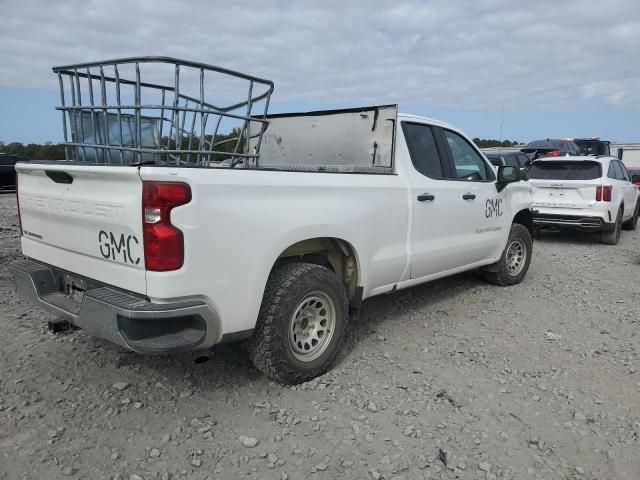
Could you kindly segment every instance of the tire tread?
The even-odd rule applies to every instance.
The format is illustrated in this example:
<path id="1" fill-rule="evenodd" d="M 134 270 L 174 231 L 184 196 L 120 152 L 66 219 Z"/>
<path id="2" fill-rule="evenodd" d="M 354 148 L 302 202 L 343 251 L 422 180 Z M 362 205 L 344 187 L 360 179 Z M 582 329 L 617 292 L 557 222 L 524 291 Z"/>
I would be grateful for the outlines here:
<path id="1" fill-rule="evenodd" d="M 283 337 L 283 329 L 281 323 L 288 307 L 302 294 L 305 287 L 300 282 L 305 278 L 327 283 L 341 293 L 336 315 L 340 312 L 348 312 L 346 292 L 342 284 L 331 270 L 317 264 L 294 262 L 274 267 L 267 282 L 254 334 L 248 342 L 248 350 L 250 358 L 257 369 L 269 377 L 279 382 L 289 384 L 297 384 L 322 374 L 330 367 L 340 346 L 348 318 L 342 322 L 336 321 L 336 330 L 333 334 L 340 340 L 334 344 L 328 361 L 312 369 L 301 371 L 292 366 L 283 348 L 288 344 L 288 338 Z"/>

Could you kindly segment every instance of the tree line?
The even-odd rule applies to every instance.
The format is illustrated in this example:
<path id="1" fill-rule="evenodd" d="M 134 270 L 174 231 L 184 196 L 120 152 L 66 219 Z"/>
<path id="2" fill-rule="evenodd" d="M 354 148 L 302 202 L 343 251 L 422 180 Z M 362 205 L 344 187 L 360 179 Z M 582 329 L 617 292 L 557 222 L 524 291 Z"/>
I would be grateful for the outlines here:
<path id="1" fill-rule="evenodd" d="M 9 154 L 25 156 L 32 159 L 45 160 L 45 159 L 54 160 L 60 160 L 65 159 L 65 153 L 64 146 L 60 144 L 55 144 L 51 142 L 47 142 L 43 144 L 39 144 L 31 143 L 26 145 L 18 142 L 14 142 L 6 144 L 0 142 L 0 153 L 5 153 Z"/>
<path id="2" fill-rule="evenodd" d="M 503 141 L 492 139 L 482 139 L 475 137 L 473 141 L 479 148 L 502 147 L 506 147 L 506 148 L 519 146 L 521 143 L 517 141 L 503 140 Z"/>
<path id="3" fill-rule="evenodd" d="M 0 153 L 24 156 L 36 160 L 65 160 L 65 146 L 59 143 L 47 142 L 40 144 L 33 143 L 25 144 L 18 142 L 13 142 L 6 144 L 0 140 Z M 234 128 L 228 133 L 224 134 L 216 134 L 214 143 L 216 151 L 230 153 L 235 151 L 242 152 L 244 149 L 244 137 L 237 141 L 242 132 L 239 128 Z M 181 149 L 190 150 L 197 150 L 199 147 L 199 137 L 196 135 L 192 136 L 183 136 L 179 143 Z M 165 136 L 159 141 L 162 148 L 176 149 L 176 142 L 174 138 L 169 138 Z M 202 149 L 212 149 L 210 144 L 212 135 L 205 135 L 206 143 Z M 90 150 L 91 146 L 86 148 Z"/>

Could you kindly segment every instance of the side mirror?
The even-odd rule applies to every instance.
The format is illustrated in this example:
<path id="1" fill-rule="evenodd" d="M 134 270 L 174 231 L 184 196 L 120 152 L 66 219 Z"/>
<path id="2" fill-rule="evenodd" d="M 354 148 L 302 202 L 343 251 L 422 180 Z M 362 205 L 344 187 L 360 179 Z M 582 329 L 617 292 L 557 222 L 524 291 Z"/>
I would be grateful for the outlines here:
<path id="1" fill-rule="evenodd" d="M 617 158 L 620 160 L 624 159 L 623 158 L 623 148 L 618 148 L 617 151 Z"/>
<path id="2" fill-rule="evenodd" d="M 632 183 L 637 184 L 635 183 L 640 183 L 640 174 L 635 174 L 637 175 L 632 175 L 631 180 Z"/>
<path id="3" fill-rule="evenodd" d="M 512 166 L 500 166 L 498 170 L 496 186 L 498 192 L 502 191 L 506 186 L 507 184 L 517 182 L 521 180 L 520 169 L 516 167 Z"/>

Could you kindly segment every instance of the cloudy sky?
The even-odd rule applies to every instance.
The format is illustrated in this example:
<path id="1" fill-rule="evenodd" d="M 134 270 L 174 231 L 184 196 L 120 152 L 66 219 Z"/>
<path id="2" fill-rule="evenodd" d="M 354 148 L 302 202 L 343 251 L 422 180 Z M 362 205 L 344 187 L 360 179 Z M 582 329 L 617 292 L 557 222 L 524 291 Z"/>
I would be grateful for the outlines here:
<path id="1" fill-rule="evenodd" d="M 539 0 L 535 2 L 508 0 L 285 1 L 277 0 L 198 1 L 155 0 L 0 0 L 0 141 L 60 141 L 62 121 L 54 109 L 58 101 L 57 81 L 50 68 L 54 65 L 138 55 L 167 55 L 228 67 L 273 80 L 276 84 L 272 112 L 378 104 L 399 103 L 401 111 L 435 117 L 458 125 L 473 137 L 496 138 L 500 135 L 500 112 L 504 108 L 504 137 L 524 141 L 542 137 L 599 136 L 622 141 L 640 141 L 640 2 L 636 0 Z"/>

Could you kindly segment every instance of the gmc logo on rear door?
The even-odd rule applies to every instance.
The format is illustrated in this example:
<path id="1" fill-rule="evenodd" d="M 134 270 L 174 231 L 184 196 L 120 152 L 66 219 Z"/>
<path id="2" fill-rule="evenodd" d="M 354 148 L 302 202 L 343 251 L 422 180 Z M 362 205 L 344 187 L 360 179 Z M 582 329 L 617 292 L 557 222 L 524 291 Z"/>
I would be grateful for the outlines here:
<path id="1" fill-rule="evenodd" d="M 99 246 L 100 252 L 103 258 L 121 262 L 127 264 L 139 265 L 140 261 L 140 256 L 136 252 L 140 243 L 134 235 L 127 235 L 121 234 L 118 236 L 112 233 L 101 230 L 98 236 Z"/>

